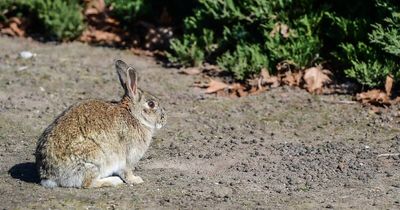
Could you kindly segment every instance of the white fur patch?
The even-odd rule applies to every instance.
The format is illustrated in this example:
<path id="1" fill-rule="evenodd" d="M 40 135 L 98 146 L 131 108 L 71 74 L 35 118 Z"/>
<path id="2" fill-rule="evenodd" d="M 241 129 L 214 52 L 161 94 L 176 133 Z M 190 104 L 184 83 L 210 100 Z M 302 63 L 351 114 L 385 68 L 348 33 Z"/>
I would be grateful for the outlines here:
<path id="1" fill-rule="evenodd" d="M 97 180 L 102 183 L 107 184 L 114 186 L 116 186 L 122 184 L 123 184 L 123 182 L 120 177 L 114 176 L 110 176 L 112 177 L 108 177 Z"/>
<path id="2" fill-rule="evenodd" d="M 160 123 L 157 123 L 156 126 L 157 129 L 160 129 L 164 126 Z"/>
<path id="3" fill-rule="evenodd" d="M 151 124 L 143 118 L 142 117 L 138 117 L 139 122 L 152 130 L 156 127 L 155 126 Z"/>
<path id="4" fill-rule="evenodd" d="M 105 165 L 101 168 L 100 175 L 101 178 L 107 177 L 115 173 L 119 173 L 124 167 L 125 169 L 126 164 L 125 160 L 122 160 L 117 157 L 110 157 L 111 161 L 109 164 Z"/>
<path id="5" fill-rule="evenodd" d="M 57 183 L 55 181 L 47 179 L 43 179 L 42 181 L 41 179 L 41 185 L 48 188 L 52 188 L 57 187 Z"/>

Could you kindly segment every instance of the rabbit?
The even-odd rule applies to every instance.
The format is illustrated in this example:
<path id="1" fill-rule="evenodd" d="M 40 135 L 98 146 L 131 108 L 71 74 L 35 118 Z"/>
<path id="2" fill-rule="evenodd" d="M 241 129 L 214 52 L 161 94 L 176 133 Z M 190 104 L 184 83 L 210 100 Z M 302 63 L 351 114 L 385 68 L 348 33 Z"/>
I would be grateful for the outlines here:
<path id="1" fill-rule="evenodd" d="M 129 66 L 121 60 L 116 60 L 115 66 L 121 84 L 125 92 L 120 102 L 108 102 L 100 100 L 87 100 L 71 106 L 57 117 L 51 125 L 47 127 L 38 140 L 35 153 L 36 165 L 42 185 L 49 188 L 58 187 L 93 188 L 119 185 L 124 183 L 131 184 L 138 184 L 143 182 L 142 178 L 133 174 L 134 167 L 144 154 L 148 148 L 155 131 L 163 127 L 166 123 L 166 113 L 159 100 L 154 96 L 142 90 L 137 87 L 137 73 L 134 68 Z"/>

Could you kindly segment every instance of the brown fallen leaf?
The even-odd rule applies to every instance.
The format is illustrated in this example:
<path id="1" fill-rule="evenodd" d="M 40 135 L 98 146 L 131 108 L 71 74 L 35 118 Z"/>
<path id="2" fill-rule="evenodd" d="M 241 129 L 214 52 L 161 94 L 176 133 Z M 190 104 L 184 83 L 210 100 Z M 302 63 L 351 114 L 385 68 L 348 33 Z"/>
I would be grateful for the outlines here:
<path id="1" fill-rule="evenodd" d="M 320 67 L 312 67 L 305 70 L 305 73 L 303 78 L 307 86 L 307 91 L 311 93 L 315 93 L 319 94 L 322 93 L 322 89 L 324 85 L 331 83 L 332 81 L 329 76 L 333 74 L 328 70 L 324 70 Z"/>
<path id="2" fill-rule="evenodd" d="M 300 86 L 300 85 L 302 81 L 303 73 L 304 72 L 297 68 L 296 69 L 296 64 L 289 60 L 286 60 L 281 62 L 276 65 L 276 68 L 278 72 L 277 75 L 279 82 L 280 82 L 286 85 L 293 86 Z"/>
<path id="3" fill-rule="evenodd" d="M 393 76 L 391 75 L 387 75 L 385 85 L 385 89 L 386 93 L 390 98 L 392 91 L 393 85 L 394 79 L 393 81 Z"/>
<path id="4" fill-rule="evenodd" d="M 261 89 L 254 87 L 253 87 L 249 90 L 248 91 L 249 94 L 247 95 L 255 95 L 259 94 L 268 90 L 268 88 L 266 87 L 262 87 Z"/>
<path id="5" fill-rule="evenodd" d="M 122 38 L 117 34 L 110 32 L 93 29 L 86 29 L 82 34 L 79 39 L 80 41 L 85 42 L 107 43 L 109 44 L 116 43 L 120 43 L 122 40 Z"/>
<path id="6" fill-rule="evenodd" d="M 102 13 L 104 12 L 106 8 L 106 4 L 105 4 L 104 0 L 85 0 L 86 6 L 84 13 L 86 15 L 93 15 L 97 14 Z"/>
<path id="7" fill-rule="evenodd" d="M 262 87 L 266 85 L 269 85 L 274 88 L 274 87 L 278 87 L 280 85 L 280 81 L 278 77 L 276 76 L 270 76 L 270 75 L 267 69 L 263 68 L 260 73 L 260 78 L 258 84 L 258 89 L 263 89 Z"/>
<path id="8" fill-rule="evenodd" d="M 179 73 L 189 75 L 196 75 L 201 73 L 201 70 L 197 67 L 190 67 L 192 68 L 187 68 L 180 71 L 179 72 Z"/>
<path id="9" fill-rule="evenodd" d="M 270 85 L 270 87 L 275 88 L 279 86 L 280 86 L 280 81 L 278 77 L 277 76 L 273 76 L 271 77 L 265 81 L 266 83 Z"/>
<path id="10" fill-rule="evenodd" d="M 359 101 L 364 104 L 383 105 L 390 105 L 391 103 L 391 102 L 388 96 L 384 91 L 378 89 L 374 89 L 366 92 L 360 93 L 356 95 L 356 100 Z"/>
<path id="11" fill-rule="evenodd" d="M 278 33 L 284 37 L 284 38 L 288 38 L 290 35 L 290 30 L 288 26 L 289 25 L 287 25 L 283 23 L 278 22 L 277 24 L 276 22 L 272 30 L 269 34 L 270 37 L 273 37 Z"/>
<path id="12" fill-rule="evenodd" d="M 23 37 L 25 34 L 25 29 L 26 23 L 23 23 L 23 22 L 20 18 L 16 17 L 11 17 L 8 23 L 8 27 L 2 30 L 2 33 L 7 34 L 11 36 Z"/>
<path id="13" fill-rule="evenodd" d="M 301 71 L 288 71 L 284 73 L 286 74 L 281 75 L 283 74 L 280 75 L 281 79 L 282 82 L 287 85 L 292 86 L 300 86 L 301 82 L 302 82 L 303 72 Z"/>
<path id="14" fill-rule="evenodd" d="M 104 19 L 104 23 L 118 28 L 119 26 L 120 28 L 120 23 L 117 19 L 109 17 L 107 17 Z"/>
<path id="15" fill-rule="evenodd" d="M 289 29 L 288 25 L 282 23 L 280 26 L 280 33 L 284 38 L 288 38 L 289 36 Z"/>
<path id="16" fill-rule="evenodd" d="M 210 80 L 210 81 L 206 90 L 206 93 L 211 94 L 209 93 L 214 93 L 220 90 L 224 90 L 224 89 L 229 87 L 229 85 L 223 82 L 217 80 L 211 79 Z"/>
<path id="17" fill-rule="evenodd" d="M 140 56 L 150 56 L 150 57 L 155 55 L 155 51 L 143 50 L 145 49 L 138 48 L 132 47 L 134 48 L 130 48 L 130 51 L 134 54 Z"/>
<path id="18" fill-rule="evenodd" d="M 260 72 L 260 77 L 265 80 L 271 77 L 268 70 L 266 68 L 262 68 Z"/>
<path id="19" fill-rule="evenodd" d="M 231 95 L 237 96 L 239 97 L 243 97 L 248 95 L 249 94 L 246 90 L 245 92 L 245 88 L 242 84 L 238 83 L 236 83 L 232 84 L 229 88 L 231 89 Z"/>
<path id="20" fill-rule="evenodd" d="M 6 35 L 11 36 L 15 36 L 15 33 L 9 28 L 1 28 L 0 33 Z"/>

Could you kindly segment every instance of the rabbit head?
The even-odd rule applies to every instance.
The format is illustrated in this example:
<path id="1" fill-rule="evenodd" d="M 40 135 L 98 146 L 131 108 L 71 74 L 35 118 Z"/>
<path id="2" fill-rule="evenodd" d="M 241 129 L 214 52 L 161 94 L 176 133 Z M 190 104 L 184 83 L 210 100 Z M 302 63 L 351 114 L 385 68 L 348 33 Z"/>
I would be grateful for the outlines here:
<path id="1" fill-rule="evenodd" d="M 125 92 L 122 101 L 126 102 L 125 104 L 134 118 L 138 119 L 140 123 L 141 123 L 152 130 L 162 128 L 166 123 L 166 117 L 165 110 L 162 106 L 159 99 L 152 95 L 138 88 L 137 84 L 138 80 L 137 73 L 135 69 L 127 64 L 121 60 L 116 60 L 115 65 L 119 79 L 123 88 Z"/>

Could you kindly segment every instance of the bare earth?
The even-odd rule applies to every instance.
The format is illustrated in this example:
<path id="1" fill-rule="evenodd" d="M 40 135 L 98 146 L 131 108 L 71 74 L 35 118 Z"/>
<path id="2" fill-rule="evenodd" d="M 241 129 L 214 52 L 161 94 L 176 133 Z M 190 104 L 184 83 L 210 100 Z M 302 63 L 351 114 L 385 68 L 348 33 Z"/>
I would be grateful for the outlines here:
<path id="1" fill-rule="evenodd" d="M 203 94 L 201 90 L 190 87 L 197 77 L 178 74 L 176 69 L 164 69 L 151 58 L 135 57 L 130 52 L 100 47 L 92 47 L 79 43 L 70 43 L 58 45 L 33 42 L 23 39 L 0 38 L 0 207 L 6 209 L 25 208 L 32 209 L 116 209 L 139 208 L 230 209 L 234 208 L 299 209 L 343 208 L 368 209 L 400 209 L 400 155 L 381 157 L 377 155 L 388 153 L 393 154 L 400 152 L 400 114 L 397 107 L 392 107 L 378 116 L 359 104 L 341 103 L 352 100 L 348 95 L 313 96 L 299 89 L 286 87 L 278 88 L 260 95 L 236 99 L 219 98 Z M 68 189 L 64 188 L 48 189 L 39 185 L 34 166 L 34 151 L 37 138 L 59 113 L 72 104 L 83 99 L 96 98 L 109 100 L 118 99 L 122 94 L 113 65 L 113 59 L 123 59 L 137 68 L 141 76 L 139 85 L 162 99 L 169 115 L 167 126 L 157 133 L 149 150 L 137 167 L 137 173 L 146 181 L 141 185 L 96 189 Z M 38 54 L 32 59 L 22 59 L 17 56 L 24 49 Z"/>

